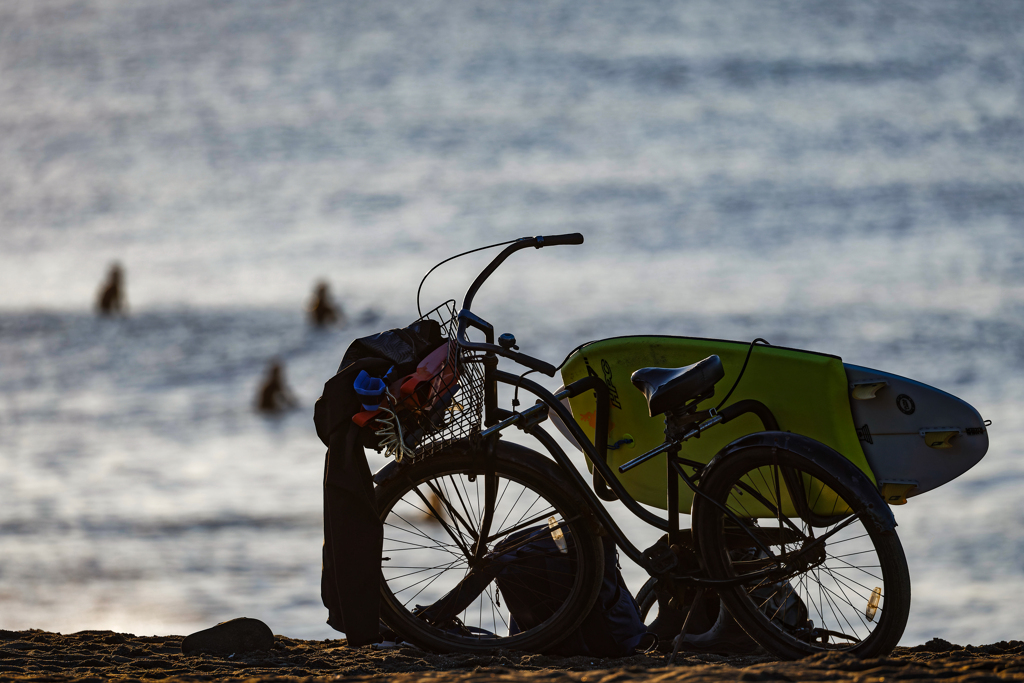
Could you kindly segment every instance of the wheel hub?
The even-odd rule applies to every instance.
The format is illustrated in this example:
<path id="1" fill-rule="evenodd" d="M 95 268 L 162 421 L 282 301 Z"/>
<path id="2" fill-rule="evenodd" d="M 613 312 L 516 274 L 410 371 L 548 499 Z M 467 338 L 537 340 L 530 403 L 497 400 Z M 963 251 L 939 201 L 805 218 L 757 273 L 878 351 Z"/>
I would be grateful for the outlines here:
<path id="1" fill-rule="evenodd" d="M 792 556 L 787 564 L 793 569 L 801 573 L 823 564 L 827 556 L 825 543 L 816 540 L 812 538 L 805 541 L 801 549 L 793 556 Z"/>

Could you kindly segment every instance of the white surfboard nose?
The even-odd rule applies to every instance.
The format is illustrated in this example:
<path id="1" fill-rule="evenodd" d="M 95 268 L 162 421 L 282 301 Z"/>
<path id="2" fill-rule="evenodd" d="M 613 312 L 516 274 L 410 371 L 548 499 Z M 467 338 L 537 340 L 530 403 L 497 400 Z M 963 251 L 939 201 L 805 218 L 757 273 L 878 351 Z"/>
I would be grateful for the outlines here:
<path id="1" fill-rule="evenodd" d="M 576 440 L 568 428 L 554 411 L 548 413 L 551 421 L 559 432 L 579 451 L 583 452 L 582 448 Z M 570 404 L 567 398 L 563 398 L 561 403 L 571 414 L 572 412 Z M 564 386 L 560 385 L 554 393 L 557 394 L 564 390 Z"/>
<path id="2" fill-rule="evenodd" d="M 988 449 L 987 425 L 977 411 L 963 400 L 933 387 L 896 375 L 858 366 L 843 364 L 849 380 L 851 410 L 864 453 L 882 490 L 891 494 L 891 504 L 900 504 L 910 497 L 929 491 L 961 475 L 980 461 Z"/>

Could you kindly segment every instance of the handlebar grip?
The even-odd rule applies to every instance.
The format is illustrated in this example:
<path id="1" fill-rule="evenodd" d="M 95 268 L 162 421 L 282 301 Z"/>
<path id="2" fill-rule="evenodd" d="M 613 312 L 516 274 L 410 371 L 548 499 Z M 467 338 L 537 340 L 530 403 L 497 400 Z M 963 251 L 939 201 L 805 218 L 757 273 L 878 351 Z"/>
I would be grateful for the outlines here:
<path id="1" fill-rule="evenodd" d="M 537 249 L 548 246 L 569 245 L 578 245 L 584 243 L 584 236 L 580 233 L 573 233 L 569 234 L 544 236 L 538 236 L 534 238 L 536 242 L 535 246 Z"/>

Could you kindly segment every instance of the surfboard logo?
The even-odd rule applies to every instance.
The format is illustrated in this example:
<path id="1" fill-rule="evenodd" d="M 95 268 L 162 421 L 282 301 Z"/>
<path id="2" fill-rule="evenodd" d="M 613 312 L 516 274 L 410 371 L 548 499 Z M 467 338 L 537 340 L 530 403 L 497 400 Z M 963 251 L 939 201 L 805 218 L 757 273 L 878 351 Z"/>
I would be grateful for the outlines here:
<path id="1" fill-rule="evenodd" d="M 897 408 L 903 413 L 907 415 L 913 414 L 916 410 L 916 406 L 912 398 L 905 394 L 901 394 L 897 396 L 896 401 Z"/>
<path id="2" fill-rule="evenodd" d="M 591 366 L 588 359 L 584 356 L 584 362 L 589 376 L 593 376 L 601 378 L 607 386 L 609 391 L 609 399 L 611 406 L 621 410 L 622 407 L 617 390 L 612 379 L 613 374 L 610 364 L 604 359 L 601 360 L 601 368 L 603 376 L 599 375 Z"/>

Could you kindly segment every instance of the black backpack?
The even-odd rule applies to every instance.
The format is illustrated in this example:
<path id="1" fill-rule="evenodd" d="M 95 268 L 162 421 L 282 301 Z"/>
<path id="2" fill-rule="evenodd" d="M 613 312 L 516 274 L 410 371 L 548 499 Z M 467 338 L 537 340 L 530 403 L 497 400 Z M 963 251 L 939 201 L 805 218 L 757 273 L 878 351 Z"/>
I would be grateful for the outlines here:
<path id="1" fill-rule="evenodd" d="M 510 633 L 535 627 L 551 616 L 569 593 L 572 573 L 571 558 L 559 550 L 547 526 L 525 529 L 510 535 L 494 549 L 503 566 L 496 578 L 497 586 L 507 605 L 512 619 Z M 604 578 L 597 600 L 581 625 L 547 652 L 563 656 L 623 657 L 633 654 L 647 630 L 639 614 L 639 607 L 625 584 L 617 565 L 617 549 L 607 538 L 604 544 Z M 515 547 L 521 543 L 515 550 L 502 554 L 501 547 Z"/>

